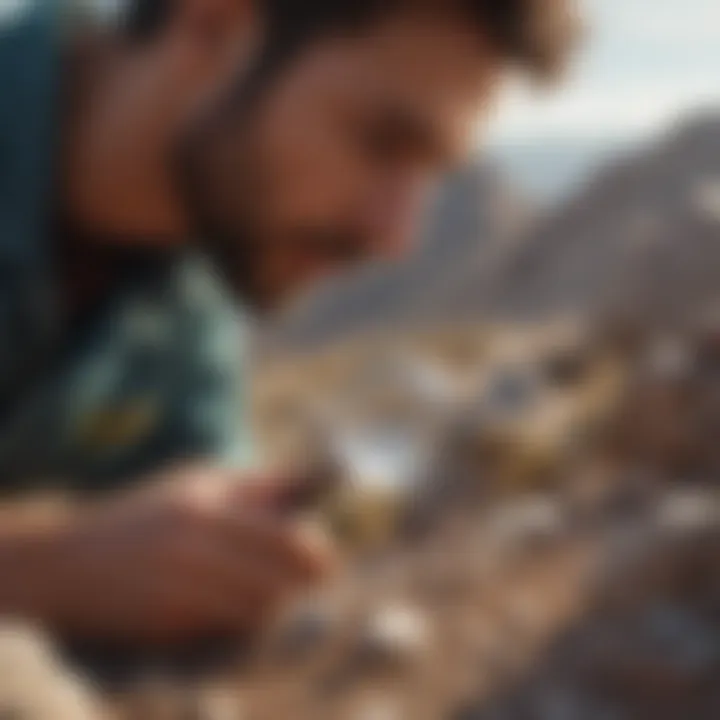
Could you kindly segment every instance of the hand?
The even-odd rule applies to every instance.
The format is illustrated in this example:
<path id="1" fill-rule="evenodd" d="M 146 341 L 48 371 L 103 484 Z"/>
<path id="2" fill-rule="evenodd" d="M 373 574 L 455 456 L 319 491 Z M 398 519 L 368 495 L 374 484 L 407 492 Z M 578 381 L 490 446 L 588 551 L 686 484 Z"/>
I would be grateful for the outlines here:
<path id="1" fill-rule="evenodd" d="M 18 567 L 7 567 L 12 556 L 0 547 L 0 580 L 15 582 L 16 611 L 21 614 L 26 610 L 59 631 L 86 638 L 150 644 L 188 643 L 210 633 L 239 634 L 257 630 L 285 599 L 323 578 L 333 565 L 329 545 L 315 533 L 310 533 L 285 513 L 275 511 L 299 490 L 296 484 L 274 481 L 239 484 L 228 472 L 205 468 L 190 468 L 157 477 L 149 488 L 70 515 L 62 524 L 42 530 L 42 542 L 28 533 L 16 541 Z"/>

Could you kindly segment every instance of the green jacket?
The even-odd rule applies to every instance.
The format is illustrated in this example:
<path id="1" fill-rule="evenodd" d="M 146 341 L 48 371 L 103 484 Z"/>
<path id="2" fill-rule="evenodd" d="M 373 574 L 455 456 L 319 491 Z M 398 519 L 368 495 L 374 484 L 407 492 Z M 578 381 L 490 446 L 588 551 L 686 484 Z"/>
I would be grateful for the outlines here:
<path id="1" fill-rule="evenodd" d="M 235 306 L 204 258 L 188 252 L 160 262 L 148 258 L 117 283 L 101 306 L 79 327 L 65 327 L 54 271 L 51 214 L 59 122 L 58 111 L 59 47 L 65 18 L 59 14 L 59 0 L 8 0 L 0 9 L 0 490 L 59 485 L 97 489 L 117 486 L 172 461 L 205 458 L 240 466 L 252 463 L 253 455 L 244 389 L 248 318 Z"/>

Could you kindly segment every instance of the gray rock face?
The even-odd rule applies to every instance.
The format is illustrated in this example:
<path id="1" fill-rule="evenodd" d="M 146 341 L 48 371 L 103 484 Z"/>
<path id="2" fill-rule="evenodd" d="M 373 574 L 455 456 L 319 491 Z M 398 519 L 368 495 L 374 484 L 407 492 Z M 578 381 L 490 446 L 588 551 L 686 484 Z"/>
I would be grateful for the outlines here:
<path id="1" fill-rule="evenodd" d="M 710 115 L 690 122 L 653 145 L 629 155 L 600 172 L 588 186 L 535 225 L 498 268 L 485 310 L 488 314 L 517 319 L 540 318 L 559 313 L 630 313 L 655 322 L 679 322 L 717 296 L 720 253 L 717 186 L 720 175 L 720 115 Z"/>

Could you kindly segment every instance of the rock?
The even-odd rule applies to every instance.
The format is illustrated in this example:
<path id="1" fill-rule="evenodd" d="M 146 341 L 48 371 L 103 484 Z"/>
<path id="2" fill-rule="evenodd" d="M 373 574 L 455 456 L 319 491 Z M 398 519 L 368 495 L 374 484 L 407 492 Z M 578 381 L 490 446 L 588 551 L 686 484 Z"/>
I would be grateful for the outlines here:
<path id="1" fill-rule="evenodd" d="M 695 366 L 695 358 L 692 346 L 682 338 L 668 336 L 655 341 L 650 347 L 644 362 L 644 370 L 651 379 L 656 381 L 673 382 L 681 381 L 691 376 Z"/>
<path id="2" fill-rule="evenodd" d="M 510 421 L 514 419 L 536 401 L 541 388 L 541 379 L 535 368 L 529 365 L 499 367 L 491 376 L 482 398 L 481 409 L 492 421 L 496 420 L 502 422 Z"/>
<path id="3" fill-rule="evenodd" d="M 700 217 L 708 222 L 715 224 L 720 225 L 720 177 L 707 177 L 695 183 L 691 190 L 691 204 L 693 209 Z"/>
<path id="4" fill-rule="evenodd" d="M 364 699 L 357 703 L 355 708 L 351 710 L 349 720 L 403 720 L 403 716 L 399 704 L 389 697 L 378 695 L 379 696 Z"/>
<path id="5" fill-rule="evenodd" d="M 387 546 L 399 532 L 403 518 L 405 495 L 399 488 L 388 485 L 384 486 L 367 476 L 344 488 L 326 507 L 328 522 L 333 534 L 343 547 L 353 552 L 371 550 Z"/>
<path id="6" fill-rule="evenodd" d="M 52 646 L 42 632 L 32 627 L 9 622 L 0 627 L 0 716 L 21 720 L 101 720 L 100 703 L 89 685 L 62 665 Z"/>
<path id="7" fill-rule="evenodd" d="M 702 677 L 716 667 L 720 658 L 720 636 L 713 626 L 681 607 L 656 603 L 648 609 L 640 623 L 639 629 L 643 636 L 649 655 L 657 653 L 661 657 L 665 658 L 668 666 L 673 668 L 679 674 Z"/>
<path id="8" fill-rule="evenodd" d="M 337 623 L 337 611 L 326 601 L 306 601 L 290 608 L 278 622 L 271 640 L 271 651 L 274 657 L 282 661 L 295 661 L 300 660 L 317 650 L 330 638 Z"/>
<path id="9" fill-rule="evenodd" d="M 720 495 L 716 492 L 705 490 L 681 490 L 670 493 L 662 499 L 657 508 L 657 523 L 660 530 L 671 534 L 684 534 L 707 530 L 720 530 Z"/>
<path id="10" fill-rule="evenodd" d="M 23 675 L 30 677 L 36 674 L 45 674 L 58 670 L 58 660 L 55 649 L 49 641 L 46 635 L 37 628 L 29 625 L 6 621 L 0 625 L 0 674 L 3 678 L 16 677 Z"/>
<path id="11" fill-rule="evenodd" d="M 187 720 L 243 720 L 246 716 L 245 709 L 239 694 L 230 687 L 208 687 L 200 689 L 197 693 L 194 711 Z"/>
<path id="12" fill-rule="evenodd" d="M 541 374 L 553 387 L 566 388 L 576 387 L 588 377 L 592 368 L 593 357 L 584 347 L 573 347 L 569 348 L 561 348 L 541 360 Z"/>
<path id="13" fill-rule="evenodd" d="M 176 720 L 190 716 L 196 715 L 195 700 L 191 697 L 174 681 L 161 674 L 148 674 L 140 680 L 126 693 L 124 698 L 122 720 L 138 720 L 145 718 L 156 720 Z"/>
<path id="14" fill-rule="evenodd" d="M 449 720 L 482 720 L 483 716 L 484 706 L 483 702 L 471 702 L 462 703 L 453 709 L 449 715 Z"/>
<path id="15" fill-rule="evenodd" d="M 493 540 L 509 550 L 538 548 L 543 544 L 558 538 L 565 529 L 565 517 L 560 502 L 550 497 L 535 496 L 513 502 L 493 513 L 489 521 L 489 534 Z"/>
<path id="16" fill-rule="evenodd" d="M 624 716 L 618 713 L 612 708 L 602 706 L 597 700 L 582 692 L 579 688 L 564 686 L 558 684 L 543 688 L 531 700 L 530 720 L 623 720 Z"/>
<path id="17" fill-rule="evenodd" d="M 429 651 L 431 642 L 431 630 L 428 617 L 418 609 L 404 605 L 386 607 L 369 616 L 361 632 L 359 651 L 363 660 L 373 665 L 389 665 L 404 666 L 416 663 Z"/>

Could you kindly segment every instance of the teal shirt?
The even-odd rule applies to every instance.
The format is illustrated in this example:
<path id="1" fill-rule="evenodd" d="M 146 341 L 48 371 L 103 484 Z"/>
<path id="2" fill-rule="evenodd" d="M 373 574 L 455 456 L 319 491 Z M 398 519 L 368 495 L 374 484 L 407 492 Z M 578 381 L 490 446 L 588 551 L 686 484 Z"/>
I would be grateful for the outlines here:
<path id="1" fill-rule="evenodd" d="M 110 296 L 79 329 L 63 325 L 61 295 L 55 292 L 51 215 L 55 158 L 57 153 L 59 44 L 64 18 L 58 17 L 57 0 L 26 0 L 12 13 L 5 4 L 0 10 L 0 490 L 22 489 L 39 485 L 102 489 L 125 483 L 165 465 L 183 459 L 207 459 L 240 467 L 254 463 L 254 453 L 243 380 L 247 366 L 246 347 L 249 321 L 202 257 L 189 252 L 161 263 L 149 261 L 116 285 Z"/>

